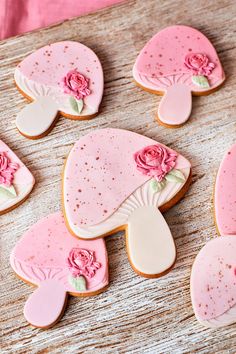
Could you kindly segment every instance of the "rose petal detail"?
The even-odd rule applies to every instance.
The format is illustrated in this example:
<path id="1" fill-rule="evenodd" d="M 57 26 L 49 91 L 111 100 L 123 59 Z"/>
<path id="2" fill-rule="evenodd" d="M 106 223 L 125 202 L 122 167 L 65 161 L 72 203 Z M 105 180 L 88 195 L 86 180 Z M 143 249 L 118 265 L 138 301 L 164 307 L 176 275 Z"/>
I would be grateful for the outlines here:
<path id="1" fill-rule="evenodd" d="M 10 161 L 5 152 L 0 152 L 0 184 L 4 185 L 6 187 L 11 187 L 14 179 L 14 175 L 17 170 L 19 167 L 20 166 L 16 163 Z"/>
<path id="2" fill-rule="evenodd" d="M 134 154 L 134 159 L 136 163 L 137 170 L 143 174 L 148 176 L 155 177 L 158 182 L 162 181 L 166 174 L 170 172 L 174 167 L 176 163 L 177 155 L 175 152 L 171 151 L 160 145 L 158 144 L 154 145 L 148 146 L 139 151 Z"/>
<path id="3" fill-rule="evenodd" d="M 185 67 L 189 69 L 194 75 L 202 75 L 207 77 L 211 75 L 212 71 L 215 67 L 215 64 L 209 61 L 209 59 L 205 54 L 199 53 L 189 53 L 185 58 L 184 63 Z"/>
<path id="4" fill-rule="evenodd" d="M 73 248 L 70 252 L 68 257 L 67 260 L 67 264 L 69 269 L 71 273 L 74 277 L 83 276 L 90 278 L 94 276 L 96 271 L 101 267 L 101 264 L 95 260 L 95 255 L 93 251 L 79 248 Z"/>
<path id="5" fill-rule="evenodd" d="M 64 93 L 69 94 L 74 97 L 78 100 L 80 100 L 89 95 L 90 95 L 91 92 L 89 88 L 89 79 L 87 78 L 75 69 L 71 70 L 71 72 L 70 70 L 62 80 L 62 86 L 64 89 Z"/>

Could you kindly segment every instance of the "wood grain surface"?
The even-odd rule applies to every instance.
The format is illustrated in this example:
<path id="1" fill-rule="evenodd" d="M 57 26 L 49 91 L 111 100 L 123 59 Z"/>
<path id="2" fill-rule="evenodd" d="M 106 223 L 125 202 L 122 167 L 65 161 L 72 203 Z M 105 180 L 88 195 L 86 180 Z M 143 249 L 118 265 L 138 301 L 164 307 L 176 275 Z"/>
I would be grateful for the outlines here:
<path id="1" fill-rule="evenodd" d="M 191 304 L 189 284 L 191 266 L 198 252 L 209 239 L 216 236 L 212 210 L 212 197 L 214 180 L 220 162 L 225 152 L 236 140 L 236 111 L 235 107 L 236 85 L 236 25 L 236 0 L 191 1 L 161 0 L 139 0 L 127 2 L 103 11 L 0 42 L 0 138 L 12 148 L 30 169 L 36 178 L 36 186 L 27 201 L 15 210 L 0 217 L 1 257 L 1 353 L 195 353 L 236 353 L 236 325 L 220 329 L 206 329 L 196 321 Z M 28 325 L 23 316 L 23 307 L 27 298 L 32 292 L 32 288 L 17 278 L 9 265 L 10 252 L 23 233 L 34 223 L 42 217 L 61 208 L 61 174 L 64 160 L 73 144 L 79 137 L 98 127 L 114 127 L 128 129 L 155 139 L 180 152 L 193 163 L 193 180 L 190 188 L 184 199 L 165 214 L 177 245 L 178 258 L 174 268 L 169 274 L 159 279 L 146 279 L 134 274 L 127 260 L 124 233 L 119 233 L 107 239 L 110 268 L 110 286 L 106 292 L 91 298 L 70 298 L 65 315 L 55 327 L 49 330 L 34 329 Z M 13 74 L 16 65 L 31 52 L 49 43 L 65 39 L 78 40 L 92 48 L 101 59 L 105 76 L 105 90 L 100 115 L 93 120 L 77 122 L 61 118 L 48 136 L 38 141 L 28 140 L 18 133 L 14 122 L 17 112 L 25 106 L 27 100 L 21 96 L 14 85 Z M 214 44 L 225 69 L 227 80 L 220 90 L 208 96 L 194 98 L 192 115 L 189 121 L 179 129 L 168 129 L 158 125 L 154 119 L 160 97 L 143 91 L 135 86 L 132 79 L 132 67 L 137 55 L 149 38 L 161 29 L 172 24 L 186 24 L 201 30 Z"/>

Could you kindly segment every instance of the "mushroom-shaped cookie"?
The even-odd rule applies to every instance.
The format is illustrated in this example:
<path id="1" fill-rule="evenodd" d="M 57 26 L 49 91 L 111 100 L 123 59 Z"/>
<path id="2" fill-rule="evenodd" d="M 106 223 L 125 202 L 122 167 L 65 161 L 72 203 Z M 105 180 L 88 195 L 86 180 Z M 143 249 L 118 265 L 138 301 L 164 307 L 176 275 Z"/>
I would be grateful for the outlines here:
<path id="1" fill-rule="evenodd" d="M 125 230 L 128 254 L 132 267 L 137 273 L 147 277 L 157 277 L 167 272 L 174 264 L 176 257 L 175 245 L 169 228 L 161 213 L 176 203 L 184 194 L 189 186 L 191 167 L 189 162 L 181 155 L 154 140 L 129 131 L 118 129 L 101 129 L 90 133 L 81 138 L 74 146 L 67 159 L 64 171 L 63 192 L 64 210 L 68 226 L 73 234 L 81 238 L 88 239 L 107 236 L 119 230 Z"/>
<path id="2" fill-rule="evenodd" d="M 27 231 L 16 245 L 11 254 L 10 262 L 13 269 L 21 279 L 38 287 L 26 302 L 24 309 L 24 315 L 27 321 L 35 327 L 46 328 L 53 326 L 60 318 L 64 310 L 67 298 L 67 294 L 74 296 L 90 296 L 101 292 L 108 284 L 108 268 L 107 255 L 105 243 L 102 239 L 89 241 L 77 239 L 70 234 L 66 227 L 63 216 L 59 211 L 42 219 L 34 225 Z"/>
<path id="3" fill-rule="evenodd" d="M 24 59 L 17 67 L 14 74 L 16 85 L 22 94 L 34 102 L 25 107 L 17 116 L 16 123 L 18 130 L 25 136 L 32 139 L 41 137 L 47 134 L 52 128 L 59 113 L 62 115 L 71 119 L 86 119 L 94 117 L 98 112 L 103 93 L 103 72 L 101 64 L 97 56 L 91 49 L 80 43 L 71 41 L 64 41 L 51 44 L 39 49 Z"/>
<path id="4" fill-rule="evenodd" d="M 221 327 L 236 322 L 236 143 L 227 153 L 220 166 L 216 180 L 215 189 L 215 217 L 217 228 L 221 236 L 208 242 L 199 253 L 196 258 L 192 269 L 191 280 L 191 292 L 192 302 L 195 314 L 200 323 L 209 327 Z"/>
<path id="5" fill-rule="evenodd" d="M 13 209 L 23 202 L 27 197 L 31 191 L 34 185 L 35 181 L 33 176 L 26 166 L 22 162 L 8 146 L 4 142 L 0 140 L 0 215 L 1 215 Z"/>
<path id="6" fill-rule="evenodd" d="M 219 59 L 213 46 L 207 38 L 200 32 L 194 28 L 178 25 L 165 28 L 156 34 L 145 46 L 140 53 L 135 63 L 133 70 L 133 75 L 136 83 L 144 89 L 156 94 L 164 94 L 159 106 L 157 119 L 162 124 L 169 127 L 179 126 L 186 122 L 191 114 L 192 104 L 192 95 L 203 95 L 208 94 L 213 91 L 224 82 L 225 76 Z"/>

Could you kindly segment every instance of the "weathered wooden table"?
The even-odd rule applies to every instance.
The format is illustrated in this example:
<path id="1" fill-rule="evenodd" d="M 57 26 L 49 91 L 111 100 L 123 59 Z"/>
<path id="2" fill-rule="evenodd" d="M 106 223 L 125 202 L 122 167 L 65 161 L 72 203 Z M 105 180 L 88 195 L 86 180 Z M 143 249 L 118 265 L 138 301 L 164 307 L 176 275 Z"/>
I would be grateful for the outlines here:
<path id="1" fill-rule="evenodd" d="M 236 353 L 236 329 L 235 324 L 223 329 L 206 329 L 198 324 L 193 313 L 190 299 L 189 284 L 191 266 L 196 255 L 208 239 L 217 236 L 212 213 L 212 196 L 215 174 L 225 151 L 235 142 L 236 134 L 235 96 L 236 92 L 236 54 L 235 31 L 236 5 L 234 0 L 190 1 L 173 1 L 140 0 L 127 2 L 115 7 L 38 31 L 6 40 L 0 43 L 0 137 L 13 149 L 32 171 L 37 182 L 29 200 L 13 211 L 0 217 L 1 255 L 1 353 L 131 353 Z M 27 229 L 40 218 L 61 208 L 61 173 L 64 160 L 74 142 L 82 135 L 98 127 L 120 127 L 144 134 L 178 150 L 193 163 L 193 182 L 184 199 L 164 215 L 177 243 L 178 258 L 174 269 L 167 275 L 159 279 L 145 279 L 136 275 L 131 269 L 126 256 L 124 233 L 120 233 L 107 239 L 110 267 L 110 287 L 106 292 L 91 298 L 70 298 L 68 309 L 60 322 L 50 330 L 32 329 L 23 318 L 23 306 L 32 289 L 16 277 L 9 265 L 9 254 L 16 242 Z M 17 91 L 13 81 L 13 74 L 16 64 L 34 50 L 49 43 L 65 39 L 78 40 L 92 48 L 98 55 L 103 65 L 105 77 L 105 92 L 100 115 L 93 120 L 78 122 L 61 118 L 51 133 L 46 138 L 36 141 L 27 140 L 17 132 L 14 122 L 16 114 L 27 102 Z M 132 67 L 137 54 L 149 38 L 160 29 L 172 24 L 186 24 L 197 28 L 204 32 L 215 46 L 225 69 L 227 81 L 219 91 L 206 97 L 194 98 L 192 116 L 186 125 L 179 129 L 167 129 L 158 125 L 154 117 L 160 97 L 145 92 L 135 86 L 132 79 Z"/>

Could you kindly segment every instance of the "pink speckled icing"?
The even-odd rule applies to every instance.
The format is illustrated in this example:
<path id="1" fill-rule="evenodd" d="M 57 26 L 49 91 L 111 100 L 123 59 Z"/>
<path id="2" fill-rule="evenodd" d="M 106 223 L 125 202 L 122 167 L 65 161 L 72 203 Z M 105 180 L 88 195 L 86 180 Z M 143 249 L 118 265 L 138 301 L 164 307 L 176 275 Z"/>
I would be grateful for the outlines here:
<path id="1" fill-rule="evenodd" d="M 236 143 L 231 148 L 226 154 L 220 166 L 217 176 L 215 186 L 215 199 L 214 203 L 215 207 L 215 216 L 218 229 L 221 235 L 228 235 L 232 234 L 236 235 Z"/>
<path id="2" fill-rule="evenodd" d="M 67 160 L 64 172 L 64 205 L 67 218 L 72 224 L 84 227 L 95 225 L 110 217 L 129 196 L 138 188 L 153 177 L 144 175 L 138 171 L 134 157 L 135 153 L 147 146 L 157 144 L 156 141 L 138 134 L 125 130 L 108 128 L 94 131 L 80 138 L 71 151 Z M 183 156 L 178 155 L 175 166 L 176 169 L 189 168 L 190 164 Z M 169 151 L 173 151 L 163 145 Z"/>
<path id="3" fill-rule="evenodd" d="M 236 237 L 226 236 L 214 239 L 207 243 L 198 254 L 193 265 L 191 277 L 191 294 L 194 310 L 197 318 L 202 322 L 214 320 L 213 325 L 218 327 L 223 320 L 223 315 L 236 305 Z M 231 318 L 229 312 L 227 317 L 228 324 L 236 320 L 236 311 Z M 207 324 L 211 327 L 211 321 Z"/>
<path id="4" fill-rule="evenodd" d="M 221 235 L 221 237 L 212 240 L 206 244 L 197 256 L 193 265 L 191 277 L 191 294 L 193 306 L 197 319 L 203 324 L 209 327 L 221 327 L 236 322 L 236 143 L 226 154 L 220 166 L 217 176 L 215 186 L 215 216 L 218 229 Z"/>
<path id="5" fill-rule="evenodd" d="M 190 27 L 177 25 L 165 28 L 152 37 L 152 38 L 141 51 L 137 58 L 133 68 L 133 75 L 136 82 L 144 88 L 158 93 L 165 92 L 158 108 L 158 115 L 159 121 L 169 126 L 182 125 L 187 121 L 191 113 L 192 107 L 192 98 L 191 93 L 205 92 L 217 87 L 224 81 L 225 77 L 220 61 L 214 48 L 208 39 L 202 33 L 195 29 Z"/>
<path id="6" fill-rule="evenodd" d="M 68 283 L 68 276 L 71 274 L 67 263 L 67 259 L 72 248 L 77 247 L 95 251 L 96 259 L 102 266 L 96 272 L 95 276 L 87 279 L 87 292 L 96 291 L 104 287 L 108 283 L 107 255 L 104 241 L 101 239 L 89 241 L 83 240 L 79 240 L 72 236 L 67 229 L 65 223 L 63 216 L 59 211 L 42 219 L 31 227 L 23 236 L 17 244 L 11 254 L 11 264 L 16 273 L 26 280 L 36 285 L 40 285 L 42 281 L 53 278 L 59 280 L 63 284 L 65 291 L 74 293 L 78 292 Z"/>
<path id="7" fill-rule="evenodd" d="M 28 322 L 37 327 L 47 327 L 51 326 L 57 321 L 61 314 L 65 305 L 66 297 L 66 292 L 76 296 L 89 294 L 100 290 L 108 284 L 108 273 L 107 254 L 105 244 L 103 239 L 89 241 L 79 240 L 72 236 L 67 229 L 65 223 L 63 216 L 59 211 L 42 219 L 30 228 L 17 243 L 10 256 L 10 262 L 13 269 L 21 278 L 29 282 L 38 286 L 34 293 L 30 296 L 25 305 L 24 314 Z M 86 283 L 86 290 L 81 291 L 77 290 L 70 282 L 72 274 L 68 262 L 68 258 L 73 248 L 80 248 L 91 252 L 100 266 L 96 268 L 92 277 L 88 277 L 83 273 Z"/>
<path id="8" fill-rule="evenodd" d="M 84 97 L 84 101 L 93 113 L 97 111 L 102 98 L 103 90 L 103 71 L 99 60 L 95 53 L 91 49 L 80 43 L 71 41 L 64 41 L 51 44 L 39 49 L 24 59 L 17 67 L 16 72 L 19 71 L 23 77 L 21 81 L 19 80 L 18 75 L 15 75 L 16 82 L 20 88 L 33 98 L 38 95 L 50 95 L 56 99 L 61 93 L 61 98 L 62 108 L 59 103 L 59 109 L 63 111 L 63 101 L 69 96 L 65 93 L 62 83 L 63 80 L 71 70 L 76 69 L 89 80 L 89 84 L 90 94 Z M 42 85 L 42 89 L 34 86 L 34 83 Z M 25 78 L 28 80 L 26 82 L 22 88 L 22 83 Z M 70 112 L 64 111 L 66 113 L 72 113 Z"/>
<path id="9" fill-rule="evenodd" d="M 152 38 L 145 46 L 140 53 L 134 65 L 134 75 L 136 80 L 141 84 L 155 90 L 164 89 L 169 80 L 173 81 L 172 84 L 176 83 L 181 81 L 181 77 L 184 74 L 192 75 L 191 71 L 185 66 L 185 57 L 190 53 L 201 53 L 207 55 L 210 61 L 216 65 L 209 77 L 211 87 L 221 83 L 224 78 L 224 73 L 215 49 L 210 42 L 202 33 L 195 29 L 187 26 L 182 26 L 178 25 L 165 28 L 152 37 Z M 141 78 L 137 79 L 140 74 L 150 79 L 149 85 L 144 83 Z M 191 84 L 193 91 L 197 91 L 200 89 L 196 86 Z M 159 78 L 164 79 L 163 82 L 154 80 Z"/>
<path id="10" fill-rule="evenodd" d="M 5 196 L 0 194 L 0 212 L 12 207 L 26 197 L 26 195 L 30 193 L 34 185 L 35 181 L 33 176 L 26 166 L 23 163 L 16 155 L 4 142 L 0 140 L 0 151 L 6 154 L 9 159 L 17 168 L 14 173 L 12 181 L 11 181 L 15 188 L 17 195 L 13 198 L 8 198 Z"/>

